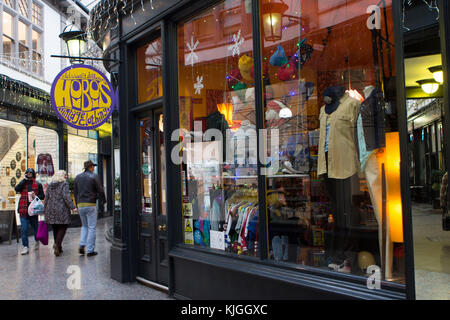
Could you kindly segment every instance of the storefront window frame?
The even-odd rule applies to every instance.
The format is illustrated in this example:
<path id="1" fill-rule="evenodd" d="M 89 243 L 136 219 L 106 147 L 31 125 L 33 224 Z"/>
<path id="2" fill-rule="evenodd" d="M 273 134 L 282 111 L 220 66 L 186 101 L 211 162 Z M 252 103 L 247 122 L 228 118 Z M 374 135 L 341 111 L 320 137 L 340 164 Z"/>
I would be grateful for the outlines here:
<path id="1" fill-rule="evenodd" d="M 260 242 L 260 248 L 259 263 L 279 269 L 285 269 L 297 272 L 346 281 L 365 285 L 367 279 L 356 275 L 348 274 L 337 274 L 331 271 L 323 270 L 310 266 L 295 266 L 291 264 L 276 262 L 269 259 L 268 230 L 266 196 L 266 177 L 258 174 L 258 195 L 261 208 L 265 208 L 260 215 L 260 237 L 265 240 Z M 403 215 L 403 229 L 405 249 L 405 256 L 410 258 L 406 260 L 405 273 L 405 284 L 390 282 L 382 280 L 381 284 L 383 288 L 389 288 L 388 291 L 400 292 L 411 299 L 411 289 L 414 285 L 413 272 L 413 265 L 409 263 L 413 260 L 412 239 L 411 232 L 412 228 L 411 217 L 411 209 L 409 189 L 409 164 L 402 158 L 401 173 L 401 191 Z M 397 106 L 405 106 L 405 108 L 398 108 L 398 129 L 400 136 L 400 149 L 402 155 L 408 149 L 408 136 L 406 116 L 406 98 L 404 85 L 403 50 L 403 34 L 401 30 L 401 4 L 393 1 L 392 6 L 393 13 L 394 35 L 396 46 L 395 61 L 399 76 L 396 81 L 397 97 Z M 252 14 L 253 53 L 255 72 L 255 88 L 256 122 L 257 130 L 264 128 L 264 111 L 258 106 L 263 106 L 264 102 L 262 66 L 262 44 L 260 38 L 262 32 L 260 23 L 259 14 Z M 189 250 L 203 252 L 233 259 L 244 260 L 255 262 L 255 258 L 235 255 L 208 248 L 203 248 L 183 244 L 183 231 L 181 227 L 176 233 L 176 245 Z M 223 1 L 215 1 L 208 1 L 184 14 L 179 13 L 173 21 L 175 38 L 178 30 L 178 25 L 196 16 L 200 12 L 206 10 Z M 176 91 L 176 110 L 179 111 L 178 88 L 178 76 L 172 82 Z M 252 12 L 260 12 L 260 6 L 259 1 L 252 1 Z M 176 54 L 170 61 L 175 63 L 174 72 L 178 75 L 178 55 Z M 181 204 L 181 178 L 177 181 L 180 192 L 174 196 L 180 195 L 179 200 Z M 258 160 L 258 172 L 264 167 Z M 172 48 L 178 48 L 178 40 L 174 39 L 177 45 Z M 177 120 L 175 128 L 180 128 Z M 182 222 L 176 225 L 182 226 Z M 181 220 L 180 215 L 176 218 Z M 179 172 L 181 177 L 181 166 Z M 179 207 L 181 213 L 181 205 Z M 178 112 L 176 117 L 178 119 Z"/>
<path id="2" fill-rule="evenodd" d="M 150 20 L 140 31 L 132 34 L 128 39 L 124 38 L 127 55 L 133 57 L 133 52 L 142 39 L 148 40 L 150 35 L 160 28 L 161 35 L 163 43 L 163 85 L 164 96 L 156 101 L 147 102 L 140 105 L 137 102 L 137 77 L 133 77 L 137 64 L 132 58 L 127 68 L 127 78 L 132 82 L 128 84 L 131 89 L 126 99 L 129 104 L 127 112 L 132 118 L 140 111 L 150 108 L 156 104 L 164 104 L 165 127 L 171 130 L 179 128 L 178 77 L 169 78 L 164 76 L 170 74 L 178 74 L 177 36 L 178 24 L 196 15 L 200 11 L 205 10 L 222 1 L 212 0 L 206 0 L 200 4 L 193 2 L 191 6 L 178 10 L 172 10 L 167 14 L 168 20 L 162 21 L 160 16 Z M 406 285 L 388 282 L 382 282 L 383 291 L 380 296 L 391 293 L 406 294 L 407 299 L 414 299 L 414 276 L 411 210 L 409 188 L 409 165 L 402 158 L 401 171 L 401 187 L 403 210 L 403 227 L 406 262 Z M 255 262 L 254 258 L 232 255 L 205 248 L 197 248 L 183 243 L 181 209 L 181 168 L 176 168 L 172 165 L 168 166 L 168 175 L 169 187 L 174 187 L 173 197 L 179 197 L 177 203 L 169 203 L 170 209 L 169 230 L 173 230 L 169 235 L 169 256 L 171 249 L 178 247 L 194 253 L 201 252 L 236 260 Z M 399 76 L 396 83 L 397 93 L 397 104 L 405 108 L 399 108 L 398 120 L 399 124 L 401 154 L 406 154 L 408 139 L 404 81 L 403 64 L 403 34 L 401 28 L 401 4 L 393 1 L 394 34 L 396 41 L 396 49 L 395 61 Z M 280 270 L 293 271 L 301 276 L 309 274 L 334 280 L 343 280 L 347 283 L 359 284 L 362 289 L 363 279 L 358 276 L 339 274 L 306 266 L 296 267 L 275 263 L 267 259 L 268 247 L 266 235 L 265 240 L 261 244 L 259 263 Z M 255 87 L 255 97 L 257 108 L 262 105 L 263 99 L 262 68 L 260 59 L 262 50 L 258 38 L 261 33 L 259 15 L 252 15 L 253 33 L 253 41 L 259 44 L 254 48 L 255 68 L 255 83 L 261 83 Z M 259 202 L 267 209 L 266 205 L 261 203 L 266 200 L 265 187 L 259 184 Z M 260 228 L 266 233 L 268 226 L 266 222 L 267 211 L 261 218 Z M 263 115 L 261 110 L 257 118 L 257 128 L 263 128 Z M 252 11 L 259 10 L 259 1 L 252 1 Z M 123 199 L 132 197 L 133 192 L 123 194 Z M 171 142 L 168 147 L 173 147 L 176 143 Z M 265 182 L 265 176 L 258 176 Z M 126 116 L 127 125 L 131 123 Z M 126 150 L 134 150 L 131 146 Z M 124 210 L 128 210 L 133 206 L 129 206 Z"/>

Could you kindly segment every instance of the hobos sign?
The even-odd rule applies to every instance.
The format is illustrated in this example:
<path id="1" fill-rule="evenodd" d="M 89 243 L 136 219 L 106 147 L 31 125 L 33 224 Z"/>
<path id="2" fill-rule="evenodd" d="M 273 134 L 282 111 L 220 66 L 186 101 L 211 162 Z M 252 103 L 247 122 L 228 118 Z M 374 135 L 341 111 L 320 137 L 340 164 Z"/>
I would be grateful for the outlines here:
<path id="1" fill-rule="evenodd" d="M 85 65 L 71 66 L 61 71 L 54 80 L 51 91 L 51 99 L 53 108 L 60 119 L 70 126 L 79 129 L 87 130 L 97 128 L 107 121 L 111 115 L 116 103 L 116 97 L 112 85 L 102 73 L 93 67 Z"/>

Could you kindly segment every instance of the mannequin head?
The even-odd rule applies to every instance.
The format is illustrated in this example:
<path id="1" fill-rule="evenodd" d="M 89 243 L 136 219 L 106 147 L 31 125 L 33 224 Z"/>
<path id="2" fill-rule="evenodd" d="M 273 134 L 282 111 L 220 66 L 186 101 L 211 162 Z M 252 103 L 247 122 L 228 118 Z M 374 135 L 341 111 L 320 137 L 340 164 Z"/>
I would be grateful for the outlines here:
<path id="1" fill-rule="evenodd" d="M 374 86 L 370 85 L 368 87 L 367 85 L 364 89 L 364 95 L 366 99 L 369 97 L 375 88 Z"/>
<path id="2" fill-rule="evenodd" d="M 325 90 L 323 94 L 324 99 L 326 106 L 325 105 L 326 110 L 325 110 L 327 114 L 331 114 L 333 112 L 338 108 L 340 100 L 344 95 L 345 93 L 345 88 L 341 86 L 334 86 L 326 89 Z"/>

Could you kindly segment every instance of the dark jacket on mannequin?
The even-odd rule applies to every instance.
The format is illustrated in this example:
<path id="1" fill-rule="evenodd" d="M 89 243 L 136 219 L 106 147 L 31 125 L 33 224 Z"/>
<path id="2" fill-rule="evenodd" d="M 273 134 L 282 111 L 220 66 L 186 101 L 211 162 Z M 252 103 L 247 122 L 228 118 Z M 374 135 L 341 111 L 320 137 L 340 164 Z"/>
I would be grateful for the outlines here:
<path id="1" fill-rule="evenodd" d="M 379 90 L 375 88 L 367 98 L 365 99 L 361 105 L 361 113 L 362 121 L 364 132 L 364 137 L 367 151 L 370 151 L 381 148 L 385 146 L 385 117 L 383 107 L 383 94 Z"/>

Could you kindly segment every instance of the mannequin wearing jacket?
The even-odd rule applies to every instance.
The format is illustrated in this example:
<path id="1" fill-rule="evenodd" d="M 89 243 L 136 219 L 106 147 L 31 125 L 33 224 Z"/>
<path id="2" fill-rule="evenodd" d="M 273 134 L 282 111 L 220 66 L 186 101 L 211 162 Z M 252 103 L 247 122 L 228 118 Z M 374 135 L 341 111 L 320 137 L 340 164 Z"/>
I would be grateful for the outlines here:
<path id="1" fill-rule="evenodd" d="M 363 171 L 365 175 L 369 192 L 375 215 L 379 225 L 378 232 L 380 251 L 383 246 L 382 229 L 382 178 L 381 167 L 383 160 L 383 154 L 385 150 L 386 141 L 385 132 L 384 113 L 382 105 L 383 101 L 383 94 L 379 89 L 372 86 L 367 86 L 364 90 L 365 99 L 361 106 L 361 110 L 360 119 L 358 119 L 358 129 L 360 156 Z M 385 274 L 383 274 L 387 280 L 392 277 L 393 265 L 393 244 L 388 231 L 386 237 L 386 254 L 381 260 L 384 265 Z M 389 219 L 385 222 L 388 223 Z"/>
<path id="2" fill-rule="evenodd" d="M 357 175 L 360 166 L 355 136 L 356 123 L 361 105 L 359 101 L 349 96 L 344 87 L 337 86 L 328 88 L 322 93 L 326 104 L 320 110 L 320 132 L 319 145 L 318 174 L 324 178 L 326 189 L 332 205 L 334 220 L 334 231 L 326 245 L 326 249 L 329 259 L 329 267 L 340 272 L 350 273 L 352 266 L 355 262 L 358 249 L 358 241 L 352 233 L 352 227 L 358 223 L 358 211 L 352 203 L 352 186 L 359 187 L 359 180 Z"/>

